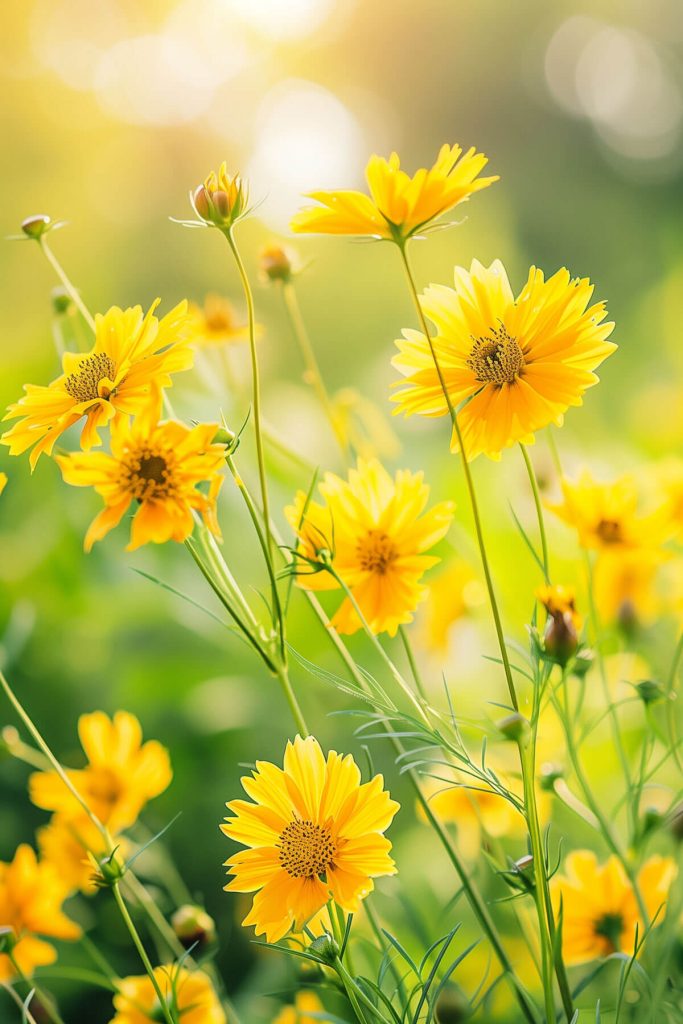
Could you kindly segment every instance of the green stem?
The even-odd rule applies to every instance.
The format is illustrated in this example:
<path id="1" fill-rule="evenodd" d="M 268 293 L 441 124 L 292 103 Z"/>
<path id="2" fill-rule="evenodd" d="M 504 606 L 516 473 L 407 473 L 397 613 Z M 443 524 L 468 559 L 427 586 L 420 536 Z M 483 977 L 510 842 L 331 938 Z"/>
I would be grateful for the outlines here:
<path id="1" fill-rule="evenodd" d="M 548 585 L 550 583 L 549 566 L 549 553 L 542 505 L 536 476 L 532 462 L 528 453 L 526 445 L 520 442 L 519 446 L 523 457 L 528 474 L 536 510 L 542 549 L 542 558 L 545 581 Z"/>
<path id="2" fill-rule="evenodd" d="M 51 996 L 44 991 L 38 984 L 35 979 L 30 979 L 25 973 L 17 962 L 15 957 L 11 951 L 8 955 L 12 966 L 15 972 L 21 980 L 27 987 L 29 991 L 33 991 L 40 1001 L 42 1007 L 48 1016 L 52 1024 L 65 1024 Z"/>
<path id="3" fill-rule="evenodd" d="M 12 1000 L 22 1013 L 22 1021 L 26 1024 L 37 1024 L 36 1020 L 24 1002 L 9 982 L 0 981 L 0 988 L 7 992 Z"/>
<path id="4" fill-rule="evenodd" d="M 428 343 L 453 427 L 457 438 L 477 539 L 492 614 L 506 680 L 513 709 L 518 711 L 518 702 L 508 654 L 505 642 L 500 615 L 483 534 L 483 530 L 472 476 L 456 411 L 453 405 L 434 346 L 419 298 L 406 247 L 404 242 L 398 246 L 402 259 L 410 291 L 423 332 Z"/>
<path id="5" fill-rule="evenodd" d="M 348 972 L 338 957 L 334 961 L 334 967 L 342 983 L 356 1015 L 361 1024 L 366 1024 L 367 1017 L 361 1006 L 367 1008 L 375 1019 L 383 1024 L 389 1024 L 386 1017 L 379 1011 Z"/>
<path id="6" fill-rule="evenodd" d="M 95 320 L 86 306 L 77 290 L 73 285 L 63 269 L 61 265 L 50 249 L 44 235 L 41 235 L 38 240 L 41 250 L 50 264 L 70 297 L 93 332 L 95 332 L 96 328 Z"/>
<path id="7" fill-rule="evenodd" d="M 304 717 L 293 690 L 290 679 L 287 666 L 279 663 L 276 668 L 276 674 L 281 686 L 296 725 L 297 730 L 303 738 L 307 737 L 310 733 Z"/>
<path id="8" fill-rule="evenodd" d="M 666 685 L 666 694 L 667 706 L 666 711 L 667 723 L 672 751 L 679 770 L 683 771 L 683 765 L 679 752 L 679 743 L 676 733 L 675 699 L 676 695 L 675 689 L 676 679 L 683 654 L 683 633 L 682 631 L 676 646 Z"/>
<path id="9" fill-rule="evenodd" d="M 382 954 L 387 956 L 387 962 L 396 982 L 397 990 L 403 1006 L 408 1006 L 408 1001 L 403 976 L 395 961 L 395 957 L 389 947 L 388 943 L 369 899 L 363 902 L 363 907 L 379 946 Z"/>
<path id="10" fill-rule="evenodd" d="M 341 450 L 344 460 L 348 461 L 350 452 L 344 432 L 341 428 L 328 392 L 324 383 L 318 362 L 304 322 L 294 285 L 290 282 L 283 284 L 282 289 L 283 300 L 288 314 L 293 333 L 299 346 L 306 370 L 306 381 L 311 384 L 315 392 Z"/>
<path id="11" fill-rule="evenodd" d="M 111 888 L 122 918 L 148 975 L 160 1005 L 166 1024 L 178 1024 L 172 1012 L 162 991 L 147 953 L 120 891 L 118 883 L 114 883 Z"/>
<path id="12" fill-rule="evenodd" d="M 412 646 L 407 631 L 404 626 L 399 626 L 399 633 L 406 655 L 416 687 L 421 698 L 426 703 L 428 699 L 422 678 L 417 664 Z"/>

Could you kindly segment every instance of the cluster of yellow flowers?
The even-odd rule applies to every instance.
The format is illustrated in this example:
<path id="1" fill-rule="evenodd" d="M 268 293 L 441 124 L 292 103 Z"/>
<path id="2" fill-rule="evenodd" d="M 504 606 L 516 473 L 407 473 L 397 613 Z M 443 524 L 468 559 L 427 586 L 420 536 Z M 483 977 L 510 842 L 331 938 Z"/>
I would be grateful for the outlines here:
<path id="1" fill-rule="evenodd" d="M 229 243 L 247 303 L 246 324 L 221 296 L 207 295 L 203 308 L 183 302 L 160 320 L 152 308 L 112 309 L 92 320 L 95 344 L 86 354 L 64 353 L 61 375 L 46 386 L 29 385 L 5 418 L 18 420 L 1 438 L 12 454 L 53 455 L 67 484 L 94 487 L 105 505 L 85 534 L 86 550 L 116 527 L 134 504 L 129 551 L 149 542 L 185 542 L 202 574 L 247 640 L 282 686 L 298 727 L 280 766 L 260 760 L 241 781 L 248 799 L 232 800 L 222 832 L 245 848 L 228 856 L 228 891 L 254 895 L 244 922 L 271 944 L 296 938 L 308 958 L 335 976 L 358 1020 L 388 1020 L 343 960 L 351 922 L 377 879 L 397 872 L 386 833 L 399 807 L 377 774 L 364 783 L 354 757 L 324 750 L 308 730 L 289 679 L 282 575 L 294 577 L 345 659 L 356 692 L 373 706 L 401 758 L 403 736 L 439 751 L 439 773 L 408 768 L 417 796 L 417 818 L 435 829 L 527 1022 L 538 1017 L 514 972 L 469 869 L 484 843 L 511 836 L 527 842 L 530 853 L 498 873 L 535 904 L 545 1019 L 555 1020 L 558 993 L 568 1022 L 576 1020 L 565 967 L 617 953 L 636 955 L 648 930 L 660 923 L 677 866 L 659 853 L 638 864 L 625 852 L 587 782 L 575 740 L 576 710 L 567 683 L 584 679 L 592 658 L 574 588 L 551 580 L 541 497 L 526 448 L 542 428 L 557 424 L 597 381 L 596 370 L 615 350 L 604 301 L 593 301 L 593 285 L 563 268 L 548 277 L 534 265 L 516 294 L 500 261 L 454 268 L 452 285 L 434 284 L 418 295 L 408 255 L 409 242 L 433 229 L 438 219 L 499 179 L 480 176 L 488 160 L 474 149 L 445 145 L 432 166 L 408 177 L 394 152 L 387 161 L 373 155 L 366 169 L 369 192 L 317 192 L 292 222 L 293 231 L 365 236 L 393 244 L 399 252 L 420 322 L 396 341 L 395 413 L 451 418 L 450 449 L 461 456 L 483 567 L 483 583 L 465 562 L 455 562 L 433 588 L 439 611 L 428 626 L 434 646 L 442 646 L 451 619 L 489 595 L 510 702 L 509 715 L 495 726 L 498 739 L 513 740 L 514 762 L 499 753 L 477 765 L 467 754 L 453 716 L 432 707 L 404 630 L 429 592 L 423 578 L 440 560 L 432 551 L 449 530 L 456 508 L 451 500 L 431 504 L 423 472 L 389 471 L 353 435 L 349 412 L 357 399 L 328 395 L 291 288 L 295 262 L 285 248 L 271 245 L 260 257 L 263 277 L 281 287 L 307 370 L 346 461 L 344 475 L 326 471 L 317 485 L 298 492 L 283 512 L 294 537 L 292 549 L 280 544 L 271 515 L 264 458 L 254 303 L 233 230 L 249 211 L 248 187 L 222 165 L 189 195 L 198 225 L 219 230 Z M 164 791 L 172 779 L 168 753 L 155 741 L 142 742 L 140 723 L 131 715 L 95 713 L 81 717 L 78 730 L 88 764 L 74 771 L 49 766 L 30 777 L 31 801 L 53 817 L 38 833 L 39 860 L 28 845 L 0 868 L 0 922 L 11 935 L 0 948 L 0 979 L 28 975 L 57 956 L 43 937 L 77 939 L 81 930 L 60 908 L 69 894 L 111 886 L 127 919 L 117 886 L 134 846 L 128 833 L 147 802 Z M 575 531 L 588 556 L 596 618 L 627 628 L 656 612 L 654 580 L 661 567 L 680 560 L 673 547 L 683 525 L 683 463 L 670 461 L 655 469 L 657 499 L 648 508 L 634 475 L 602 485 L 585 469 L 575 482 L 559 473 L 562 499 L 544 504 Z M 495 460 L 516 443 L 523 449 L 538 516 L 543 553 L 535 555 L 545 578 L 535 597 L 545 612 L 544 629 L 531 622 L 530 696 L 520 703 L 490 572 L 470 462 L 482 453 Z M 189 427 L 173 417 L 167 393 L 176 373 L 191 369 L 194 350 L 242 340 L 249 342 L 260 500 L 254 498 L 235 467 L 236 436 L 214 421 Z M 114 1024 L 224 1024 L 229 1019 L 213 976 L 187 961 L 153 966 L 131 926 L 146 974 L 114 981 Z M 220 552 L 217 500 L 227 466 L 252 518 L 271 586 L 270 625 L 260 623 Z M 553 795 L 604 835 L 611 856 L 601 864 L 590 850 L 572 850 L 561 872 L 552 872 L 541 829 L 550 819 Z M 399 691 L 398 702 L 356 665 L 341 637 L 363 631 Z M 304 990 L 277 1016 L 277 1024 L 322 1020 L 326 1010 L 316 992 Z M 409 684 L 380 641 L 380 635 L 402 637 L 415 681 Z M 82 420 L 79 452 L 57 452 L 58 439 Z M 342 592 L 329 621 L 316 596 L 323 591 Z M 578 791 L 568 788 L 557 762 L 564 748 Z M 50 224 L 34 217 L 24 230 L 41 241 Z M 98 451 L 103 428 L 108 428 L 109 451 Z M 404 732 L 392 725 L 403 713 L 409 724 Z M 616 709 L 608 707 L 618 738 Z"/>

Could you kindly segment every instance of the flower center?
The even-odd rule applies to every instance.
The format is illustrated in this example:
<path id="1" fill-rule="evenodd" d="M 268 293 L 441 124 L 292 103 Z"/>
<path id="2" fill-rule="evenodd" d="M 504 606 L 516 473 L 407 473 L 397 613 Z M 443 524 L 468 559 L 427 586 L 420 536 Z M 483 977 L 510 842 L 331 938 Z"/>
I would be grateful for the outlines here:
<path id="1" fill-rule="evenodd" d="M 154 451 L 149 449 L 141 449 L 136 453 L 124 464 L 123 475 L 123 484 L 133 498 L 140 502 L 148 500 L 161 499 L 172 497 L 176 489 L 172 474 L 172 467 L 171 456 L 169 452 Z"/>
<path id="2" fill-rule="evenodd" d="M 511 384 L 518 378 L 525 364 L 523 353 L 516 339 L 509 335 L 505 326 L 501 324 L 500 329 L 491 328 L 489 337 L 473 338 L 473 345 L 469 356 L 466 361 L 478 381 L 483 384 L 489 383 L 500 386 L 506 383 Z"/>
<path id="3" fill-rule="evenodd" d="M 398 552 L 392 540 L 386 533 L 376 530 L 371 530 L 357 545 L 357 554 L 361 568 L 365 571 L 384 575 L 398 556 Z"/>
<path id="4" fill-rule="evenodd" d="M 619 521 L 612 519 L 601 519 L 596 528 L 596 534 L 603 543 L 608 544 L 616 544 L 621 542 L 623 538 L 621 525 Z"/>
<path id="5" fill-rule="evenodd" d="M 64 381 L 65 390 L 78 402 L 91 401 L 100 398 L 109 398 L 111 391 L 105 389 L 106 393 L 100 395 L 99 386 L 103 379 L 113 380 L 116 370 L 114 361 L 105 353 L 95 353 L 82 359 L 76 373 L 69 374 Z"/>
<path id="6" fill-rule="evenodd" d="M 91 769 L 87 785 L 87 793 L 94 800 L 112 809 L 117 802 L 121 794 L 121 783 L 117 776 L 110 770 L 105 768 L 95 770 Z"/>
<path id="7" fill-rule="evenodd" d="M 309 820 L 296 819 L 289 823 L 280 835 L 279 852 L 280 863 L 290 876 L 296 878 L 311 878 L 324 874 L 332 864 L 336 851 L 330 828 L 326 825 L 315 824 Z"/>
<path id="8" fill-rule="evenodd" d="M 595 934 L 607 940 L 613 952 L 620 949 L 622 935 L 624 928 L 624 921 L 621 913 L 606 913 L 594 923 L 594 930 Z"/>

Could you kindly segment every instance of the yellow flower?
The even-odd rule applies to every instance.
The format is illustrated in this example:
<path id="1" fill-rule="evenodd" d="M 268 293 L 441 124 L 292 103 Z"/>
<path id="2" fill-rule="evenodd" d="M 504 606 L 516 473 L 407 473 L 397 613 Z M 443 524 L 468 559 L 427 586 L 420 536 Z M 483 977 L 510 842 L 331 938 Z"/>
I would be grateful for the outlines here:
<path id="1" fill-rule="evenodd" d="M 580 544 L 587 548 L 622 550 L 626 547 L 647 546 L 657 546 L 664 540 L 670 527 L 668 510 L 662 509 L 646 516 L 639 513 L 639 491 L 635 478 L 630 475 L 624 475 L 609 483 L 597 482 L 587 469 L 583 469 L 576 482 L 564 477 L 561 482 L 562 501 L 558 503 L 546 502 L 547 507 L 566 523 L 576 529 Z"/>
<path id="2" fill-rule="evenodd" d="M 486 596 L 484 588 L 473 568 L 464 560 L 457 558 L 450 561 L 446 569 L 436 575 L 430 580 L 428 596 L 425 605 L 425 640 L 428 647 L 442 652 L 446 650 L 451 629 L 454 623 L 471 613 L 485 602 Z"/>
<path id="3" fill-rule="evenodd" d="M 658 571 L 666 557 L 665 553 L 655 548 L 622 548 L 615 550 L 605 550 L 600 553 L 595 564 L 593 576 L 594 598 L 600 618 L 605 622 L 617 622 L 626 627 L 637 623 L 647 624 L 657 616 L 661 604 L 656 591 L 655 583 Z"/>
<path id="4" fill-rule="evenodd" d="M 421 473 L 400 470 L 393 480 L 377 460 L 366 461 L 358 458 L 357 468 L 349 470 L 348 481 L 328 472 L 318 489 L 325 500 L 324 505 L 311 501 L 306 505 L 306 495 L 299 491 L 294 504 L 285 510 L 289 522 L 299 534 L 301 555 L 315 561 L 322 548 L 330 551 L 333 568 L 352 593 L 373 632 L 395 634 L 399 625 L 411 621 L 417 604 L 427 593 L 420 581 L 422 574 L 440 560 L 423 554 L 444 537 L 451 523 L 454 507 L 452 502 L 441 502 L 423 514 L 430 493 Z M 350 634 L 362 627 L 350 600 L 346 598 L 332 619 L 332 625 L 341 633 Z M 308 573 L 304 570 L 298 579 L 301 586 L 314 590 L 334 589 L 339 585 L 329 572 Z"/>
<path id="5" fill-rule="evenodd" d="M 234 309 L 228 300 L 214 293 L 209 293 L 205 298 L 203 308 L 193 303 L 189 305 L 190 328 L 193 342 L 198 345 L 207 347 L 248 340 L 249 332 L 248 323 L 238 323 Z"/>
<path id="6" fill-rule="evenodd" d="M 67 940 L 77 940 L 81 934 L 81 928 L 63 913 L 62 904 L 68 894 L 67 888 L 53 865 L 38 861 L 35 852 L 30 846 L 22 844 L 17 849 L 13 859 L 10 863 L 0 862 L 0 924 L 13 930 L 13 955 L 20 969 L 29 976 L 35 967 L 53 963 L 57 957 L 56 948 L 37 936 L 44 936 Z M 0 981 L 10 978 L 16 973 L 8 955 L 0 953 Z"/>
<path id="7" fill-rule="evenodd" d="M 191 972 L 173 965 L 168 965 L 154 969 L 155 977 L 169 1007 L 174 1012 L 174 1016 L 184 1024 L 227 1024 L 227 1019 L 208 976 L 200 970 Z M 113 1003 L 116 1012 L 109 1024 L 148 1024 L 165 1019 L 151 980 L 147 975 L 123 978 L 118 984 L 119 993 L 114 996 Z"/>
<path id="8" fill-rule="evenodd" d="M 572 279 L 564 268 L 546 281 L 541 270 L 532 267 L 522 291 L 515 299 L 503 265 L 497 259 L 487 268 L 475 260 L 469 271 L 455 267 L 455 288 L 432 284 L 420 298 L 425 313 L 436 327 L 433 344 L 453 407 L 470 398 L 458 415 L 466 455 L 471 459 L 482 452 L 497 459 L 503 449 L 519 441 L 532 442 L 534 433 L 551 422 L 559 424 L 568 407 L 581 405 L 584 391 L 599 381 L 593 370 L 617 347 L 606 340 L 615 325 L 603 321 L 607 310 L 602 302 L 589 306 L 593 289 L 588 279 Z M 426 337 L 417 330 L 403 330 L 404 337 L 396 342 L 399 353 L 391 362 L 407 380 L 393 398 L 399 405 L 397 412 L 437 417 L 449 411 Z M 451 447 L 457 451 L 455 431 Z"/>
<path id="9" fill-rule="evenodd" d="M 200 186 L 190 193 L 190 202 L 195 212 L 202 222 L 208 226 L 215 226 L 227 231 L 237 220 L 248 212 L 248 190 L 246 184 L 238 173 L 230 177 L 227 171 L 227 164 L 223 161 L 217 174 L 212 171 Z"/>
<path id="10" fill-rule="evenodd" d="M 157 741 L 142 742 L 141 726 L 136 716 L 124 711 L 117 711 L 111 720 L 104 712 L 97 711 L 80 717 L 78 727 L 80 740 L 88 761 L 85 768 L 66 772 L 75 788 L 99 820 L 114 834 L 132 825 L 147 802 L 164 791 L 170 783 L 172 775 L 168 753 Z M 30 796 L 33 803 L 42 808 L 80 822 L 83 808 L 54 771 L 32 773 L 30 779 Z"/>
<path id="11" fill-rule="evenodd" d="M 54 866 L 69 892 L 79 890 L 87 894 L 93 894 L 97 888 L 93 880 L 94 868 L 88 857 L 89 852 L 100 858 L 106 855 L 108 851 L 101 832 L 84 812 L 77 817 L 72 817 L 68 814 L 54 814 L 49 823 L 37 830 L 37 842 L 43 861 Z M 115 840 L 118 858 L 125 859 L 129 847 L 125 839 L 118 836 Z"/>
<path id="12" fill-rule="evenodd" d="M 481 853 L 482 833 L 492 837 L 516 836 L 527 835 L 523 817 L 508 800 L 493 791 L 486 788 L 484 784 L 454 771 L 454 784 L 449 785 L 444 781 L 429 779 L 425 786 L 431 811 L 443 822 L 455 824 L 457 831 L 458 851 L 468 860 L 475 860 Z M 417 803 L 417 813 L 421 821 L 427 821 L 423 807 Z M 505 779 L 503 784 L 507 785 L 509 780 Z"/>
<path id="13" fill-rule="evenodd" d="M 193 509 L 201 512 L 207 525 L 216 536 L 220 533 L 216 517 L 216 500 L 223 478 L 219 473 L 224 461 L 224 446 L 212 442 L 218 428 L 215 424 L 201 424 L 191 429 L 175 421 L 158 423 L 155 409 L 151 409 L 130 424 L 123 420 L 113 425 L 111 437 L 111 453 L 77 453 L 56 457 L 65 481 L 76 486 L 92 486 L 104 500 L 105 507 L 91 524 L 86 535 L 84 545 L 86 552 L 120 522 L 132 502 L 137 503 L 127 550 L 133 550 L 148 542 L 161 543 L 171 540 L 181 542 L 191 535 L 194 526 Z M 210 483 L 208 495 L 197 489 L 197 485 L 205 481 Z"/>
<path id="14" fill-rule="evenodd" d="M 171 374 L 191 367 L 193 359 L 187 332 L 187 304 L 183 301 L 159 321 L 153 314 L 160 300 L 156 300 L 145 317 L 140 306 L 124 310 L 114 306 L 104 315 L 96 315 L 96 342 L 88 354 L 65 353 L 63 357 L 63 374 L 47 386 L 25 385 L 25 395 L 8 409 L 5 419 L 21 418 L 0 440 L 10 448 L 11 455 L 18 455 L 32 447 L 30 462 L 33 469 L 42 452 L 51 453 L 55 443 L 65 430 L 85 416 L 81 439 L 81 448 L 88 449 L 101 443 L 98 430 L 112 420 L 136 415 L 160 394 L 161 389 L 171 386 Z"/>
<path id="15" fill-rule="evenodd" d="M 8 479 L 6 474 L 0 471 L 0 494 L 4 490 L 7 485 Z"/>
<path id="16" fill-rule="evenodd" d="M 225 887 L 226 891 L 255 892 L 252 908 L 242 924 L 255 926 L 256 935 L 265 934 L 268 942 L 276 942 L 292 929 L 299 930 L 332 898 L 346 911 L 355 913 L 361 900 L 373 889 L 373 878 L 396 873 L 390 854 L 391 844 L 382 833 L 388 828 L 399 806 L 384 789 L 381 774 L 362 785 L 360 772 L 351 755 L 342 756 L 331 750 L 326 759 L 316 739 L 298 737 L 287 745 L 284 757 L 284 770 L 268 762 L 258 761 L 254 772 L 240 781 L 252 802 L 237 799 L 226 805 L 232 814 L 221 827 L 224 834 L 250 848 L 229 858 L 226 865 L 235 877 Z"/>
<path id="17" fill-rule="evenodd" d="M 394 151 L 388 160 L 373 155 L 367 165 L 365 174 L 371 195 L 351 190 L 314 192 L 307 195 L 321 205 L 304 208 L 292 220 L 291 227 L 294 232 L 368 236 L 400 242 L 425 229 L 434 221 L 476 192 L 498 180 L 497 176 L 482 178 L 477 177 L 489 161 L 472 146 L 465 154 L 459 145 L 442 145 L 435 164 L 429 169 L 422 168 L 411 177 L 401 170 L 399 157 Z"/>
<path id="18" fill-rule="evenodd" d="M 641 939 L 644 929 L 635 894 L 618 859 L 612 855 L 602 866 L 592 851 L 579 850 L 569 854 L 566 860 L 566 876 L 555 876 L 551 883 L 553 899 L 558 914 L 561 900 L 563 909 L 562 949 L 565 962 L 569 965 L 578 964 L 619 951 L 631 956 L 634 951 L 636 926 Z M 650 919 L 665 902 L 671 884 L 676 874 L 675 862 L 670 858 L 653 856 L 644 864 L 638 875 L 638 884 Z M 661 910 L 657 920 L 660 924 L 664 915 Z"/>
<path id="19" fill-rule="evenodd" d="M 648 482 L 658 494 L 659 500 L 666 505 L 676 531 L 683 528 L 683 460 L 675 457 L 670 457 L 654 465 L 651 469 Z"/>
<path id="20" fill-rule="evenodd" d="M 312 1017 L 311 1014 L 322 1015 L 325 1011 L 323 1004 L 314 992 L 304 990 L 296 993 L 294 1005 L 284 1007 L 274 1020 L 273 1024 L 325 1024 L 323 1016 Z"/>

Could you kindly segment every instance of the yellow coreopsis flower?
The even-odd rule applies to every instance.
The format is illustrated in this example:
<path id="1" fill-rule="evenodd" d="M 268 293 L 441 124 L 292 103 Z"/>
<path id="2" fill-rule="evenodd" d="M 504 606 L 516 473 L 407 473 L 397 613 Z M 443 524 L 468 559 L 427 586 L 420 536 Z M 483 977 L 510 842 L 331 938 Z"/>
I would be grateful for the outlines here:
<path id="1" fill-rule="evenodd" d="M 566 875 L 551 879 L 551 891 L 558 915 L 561 901 L 563 917 L 562 950 L 565 963 L 569 965 L 581 963 L 619 951 L 631 956 L 634 951 L 636 928 L 641 939 L 644 932 L 644 924 L 640 915 L 635 894 L 618 859 L 613 855 L 601 866 L 592 851 L 576 850 L 566 857 Z M 638 875 L 638 884 L 650 919 L 665 904 L 670 886 L 676 874 L 675 862 L 670 858 L 653 856 L 644 864 Z M 661 923 L 664 914 L 661 910 L 656 922 Z"/>
<path id="2" fill-rule="evenodd" d="M 273 1024 L 325 1024 L 324 1017 L 325 1008 L 315 992 L 304 990 L 296 993 L 294 1005 L 287 1006 L 282 1009 L 273 1022 Z M 317 1015 L 313 1018 L 311 1014 Z"/>
<path id="3" fill-rule="evenodd" d="M 156 300 L 145 316 L 140 306 L 124 310 L 114 306 L 105 314 L 95 316 L 96 340 L 93 349 L 85 354 L 65 353 L 63 357 L 63 374 L 47 386 L 25 385 L 25 395 L 8 409 L 5 419 L 21 418 L 0 440 L 9 447 L 11 455 L 18 455 L 32 447 L 30 462 L 33 469 L 42 452 L 49 454 L 64 431 L 84 417 L 85 421 L 81 435 L 81 445 L 85 450 L 101 443 L 98 430 L 112 421 L 138 414 L 167 387 L 171 386 L 171 374 L 192 367 L 193 355 L 189 343 L 187 303 L 182 302 L 160 320 L 153 314 L 160 300 Z"/>
<path id="4" fill-rule="evenodd" d="M 576 482 L 564 477 L 561 482 L 562 501 L 557 503 L 546 502 L 546 506 L 566 523 L 576 529 L 579 541 L 583 547 L 604 550 L 651 546 L 658 546 L 672 529 L 668 509 L 662 508 L 645 516 L 639 512 L 640 499 L 638 486 L 634 477 L 628 474 L 606 483 L 595 480 L 587 469 L 583 469 Z"/>
<path id="5" fill-rule="evenodd" d="M 97 888 L 94 879 L 93 865 L 88 856 L 89 852 L 99 860 L 109 853 L 102 834 L 89 817 L 83 811 L 80 815 L 73 817 L 69 814 L 54 814 L 49 823 L 37 830 L 37 842 L 43 861 L 54 866 L 69 891 L 79 890 L 87 894 L 93 894 Z M 116 856 L 125 860 L 129 845 L 123 837 L 115 836 Z"/>
<path id="6" fill-rule="evenodd" d="M 468 860 L 475 860 L 481 853 L 482 833 L 494 838 L 526 835 L 526 826 L 523 817 L 506 798 L 487 788 L 485 784 L 454 772 L 452 785 L 436 779 L 428 779 L 426 786 L 430 809 L 442 822 L 455 824 L 457 830 L 458 850 Z M 426 814 L 419 802 L 416 806 L 419 819 L 427 822 Z"/>
<path id="7" fill-rule="evenodd" d="M 656 589 L 657 574 L 666 557 L 665 553 L 655 548 L 641 548 L 637 547 L 602 551 L 596 560 L 593 575 L 594 600 L 602 622 L 617 622 L 626 627 L 637 624 L 647 624 L 655 618 L 661 605 Z"/>
<path id="8" fill-rule="evenodd" d="M 183 1024 L 227 1024 L 227 1019 L 208 976 L 200 970 L 191 972 L 181 967 L 170 965 L 154 969 L 154 975 L 172 1013 Z M 115 1015 L 109 1024 L 151 1024 L 165 1019 L 155 989 L 148 975 L 124 978 L 117 983 L 118 991 L 113 1000 Z"/>
<path id="9" fill-rule="evenodd" d="M 420 169 L 411 177 L 401 169 L 399 157 L 394 151 L 388 160 L 372 155 L 365 170 L 370 196 L 354 190 L 316 191 L 307 195 L 321 205 L 304 208 L 293 219 L 290 226 L 294 232 L 366 236 L 402 242 L 413 235 L 426 229 L 437 219 L 473 194 L 498 180 L 498 176 L 483 178 L 478 177 L 489 160 L 472 146 L 465 154 L 459 145 L 445 145 L 441 149 L 433 167 Z"/>
<path id="10" fill-rule="evenodd" d="M 203 347 L 211 347 L 249 340 L 249 323 L 238 323 L 235 311 L 231 303 L 220 295 L 211 293 L 205 296 L 203 308 L 194 303 L 189 304 L 189 320 L 193 343 Z"/>
<path id="11" fill-rule="evenodd" d="M 118 710 L 111 719 L 104 712 L 98 711 L 79 717 L 78 732 L 88 763 L 83 769 L 66 771 L 69 778 L 92 812 L 114 834 L 132 825 L 147 802 L 164 791 L 171 781 L 172 775 L 168 751 L 157 741 L 142 742 L 141 724 L 133 714 Z M 35 805 L 79 822 L 84 812 L 81 805 L 54 771 L 36 772 L 30 778 L 30 797 Z"/>
<path id="12" fill-rule="evenodd" d="M 12 955 L 23 974 L 31 975 L 35 967 L 51 964 L 58 958 L 54 946 L 38 936 L 76 941 L 81 935 L 81 928 L 63 913 L 62 905 L 68 894 L 67 887 L 53 865 L 38 861 L 34 850 L 25 843 L 18 847 L 11 863 L 0 862 L 0 926 L 12 928 Z M 0 981 L 13 977 L 17 973 L 8 955 L 0 952 Z"/>
<path id="13" fill-rule="evenodd" d="M 430 581 L 425 608 L 423 638 L 427 647 L 443 652 L 447 647 L 451 629 L 456 622 L 472 613 L 486 601 L 486 591 L 473 567 L 463 560 L 455 558 Z"/>
<path id="14" fill-rule="evenodd" d="M 352 756 L 330 751 L 326 759 L 316 739 L 298 736 L 286 747 L 283 770 L 269 762 L 257 761 L 255 772 L 240 781 L 252 801 L 236 800 L 226 804 L 232 815 L 220 829 L 230 838 L 250 848 L 231 856 L 225 863 L 234 878 L 225 887 L 226 891 L 255 892 L 252 908 L 242 924 L 255 926 L 256 935 L 265 934 L 268 942 L 276 942 L 293 929 L 298 930 L 332 898 L 347 912 L 354 912 L 372 889 L 374 877 L 395 874 L 395 865 L 389 854 L 392 845 L 384 835 L 399 806 L 384 789 L 381 774 L 362 785 L 360 772 Z"/>
<path id="15" fill-rule="evenodd" d="M 430 493 L 421 473 L 400 470 L 393 479 L 377 460 L 366 461 L 359 458 L 356 469 L 350 469 L 346 480 L 327 472 L 319 488 L 326 504 L 309 501 L 303 491 L 297 494 L 294 504 L 286 509 L 287 519 L 299 535 L 301 556 L 316 563 L 322 550 L 327 550 L 334 571 L 349 589 L 373 632 L 394 635 L 400 625 L 411 621 L 416 607 L 426 594 L 426 588 L 420 582 L 424 572 L 440 560 L 424 554 L 444 537 L 451 523 L 454 507 L 452 502 L 442 502 L 424 512 Z M 350 600 L 346 598 L 332 619 L 332 624 L 340 633 L 351 634 L 362 626 Z M 315 590 L 334 589 L 340 585 L 328 571 L 304 572 L 297 578 L 301 586 Z"/>
<path id="16" fill-rule="evenodd" d="M 515 442 L 532 443 L 535 432 L 551 423 L 560 424 L 568 407 L 581 405 L 584 391 L 599 381 L 594 371 L 617 347 L 606 340 L 615 324 L 603 321 L 607 311 L 603 302 L 590 305 L 593 288 L 588 279 L 572 279 L 565 268 L 546 280 L 542 271 L 532 266 L 525 286 L 515 299 L 503 264 L 496 259 L 488 268 L 474 260 L 469 271 L 455 267 L 455 288 L 432 284 L 420 298 L 423 310 L 436 327 L 432 342 L 452 405 L 456 408 L 468 398 L 458 415 L 466 456 L 471 459 L 483 452 L 494 459 Z M 400 353 L 391 362 L 406 380 L 392 399 L 399 404 L 397 412 L 435 417 L 448 413 L 448 407 L 427 338 L 420 331 L 407 329 L 396 343 Z M 458 441 L 453 431 L 452 450 L 458 451 Z"/>
<path id="17" fill-rule="evenodd" d="M 193 510 L 198 510 L 213 533 L 220 534 L 216 514 L 216 501 L 223 478 L 220 472 L 225 458 L 224 445 L 212 443 L 218 429 L 217 424 L 201 424 L 191 429 L 176 421 L 158 422 L 156 410 L 151 408 L 131 424 L 123 420 L 113 424 L 111 436 L 111 454 L 86 452 L 56 457 L 65 481 L 76 486 L 93 486 L 106 505 L 90 525 L 83 544 L 87 551 L 119 523 L 133 502 L 138 503 L 131 525 L 131 538 L 126 550 L 133 550 L 148 542 L 161 543 L 171 540 L 182 542 L 191 535 L 194 525 Z M 209 481 L 208 494 L 198 490 L 198 484 Z"/>

